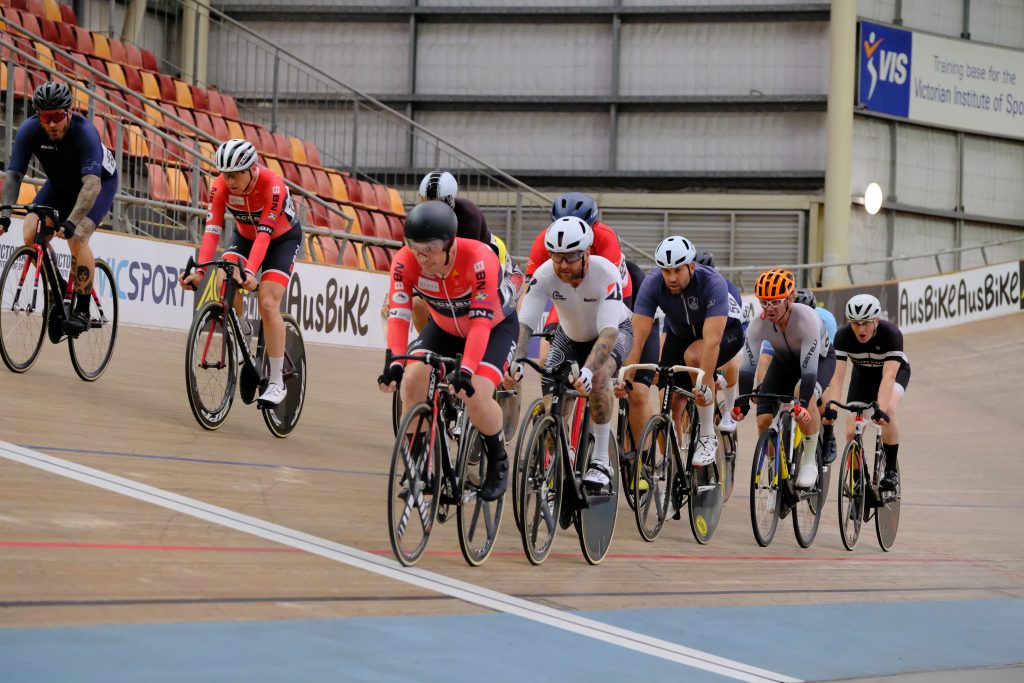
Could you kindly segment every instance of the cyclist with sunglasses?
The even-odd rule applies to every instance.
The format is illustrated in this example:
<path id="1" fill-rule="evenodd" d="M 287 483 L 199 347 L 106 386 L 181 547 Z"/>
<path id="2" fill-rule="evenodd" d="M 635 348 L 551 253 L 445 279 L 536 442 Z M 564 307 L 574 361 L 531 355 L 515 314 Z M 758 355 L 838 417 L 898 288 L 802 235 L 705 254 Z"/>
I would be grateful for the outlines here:
<path id="1" fill-rule="evenodd" d="M 32 99 L 36 114 L 26 119 L 18 128 L 7 170 L 2 200 L 4 204 L 17 204 L 20 187 L 32 155 L 38 160 L 47 179 L 32 202 L 57 209 L 60 219 L 55 234 L 67 240 L 72 259 L 69 277 L 74 278 L 76 295 L 73 311 L 64 324 L 65 330 L 71 337 L 81 334 L 89 325 L 89 301 L 95 269 L 95 259 L 88 241 L 102 219 L 110 211 L 118 186 L 118 176 L 113 154 L 101 143 L 98 131 L 89 119 L 71 111 L 72 95 L 70 88 L 62 82 L 45 82 L 34 91 Z M 38 216 L 30 214 L 23 221 L 25 244 L 33 244 L 39 227 Z M 10 210 L 0 215 L 0 235 L 11 226 Z"/>
<path id="2" fill-rule="evenodd" d="M 462 353 L 460 373 L 450 381 L 457 394 L 465 403 L 470 419 L 481 435 L 488 460 L 486 477 L 479 495 L 483 500 L 492 501 L 501 497 L 507 487 L 508 466 L 503 435 L 503 414 L 494 394 L 514 353 L 518 322 L 515 312 L 504 309 L 499 292 L 503 273 L 496 255 L 486 243 L 456 236 L 458 218 L 452 208 L 443 201 L 431 200 L 419 204 L 410 211 L 404 225 L 405 246 L 396 253 L 392 263 L 387 336 L 387 350 L 394 355 L 431 351 L 450 358 Z M 431 368 L 420 362 L 388 362 L 377 381 L 382 392 L 391 393 L 400 389 L 403 404 L 410 407 L 426 397 Z M 429 308 L 431 319 L 412 343 L 408 342 L 414 295 L 422 298 Z"/>
<path id="3" fill-rule="evenodd" d="M 762 314 L 750 322 L 743 348 L 745 360 L 740 372 L 740 390 L 743 395 L 751 392 L 763 340 L 769 342 L 773 352 L 769 367 L 759 388 L 764 393 L 788 395 L 799 382 L 799 405 L 793 414 L 804 436 L 803 454 L 796 480 L 796 487 L 809 488 L 817 481 L 816 451 L 820 426 L 818 402 L 829 384 L 835 369 L 835 351 L 821 320 L 811 307 L 795 304 L 796 286 L 792 273 L 779 267 L 762 273 L 755 282 L 755 293 L 762 307 Z M 776 401 L 760 400 L 757 405 L 758 432 L 767 428 L 777 408 Z M 749 399 L 740 399 L 737 403 L 741 418 L 749 411 Z"/>

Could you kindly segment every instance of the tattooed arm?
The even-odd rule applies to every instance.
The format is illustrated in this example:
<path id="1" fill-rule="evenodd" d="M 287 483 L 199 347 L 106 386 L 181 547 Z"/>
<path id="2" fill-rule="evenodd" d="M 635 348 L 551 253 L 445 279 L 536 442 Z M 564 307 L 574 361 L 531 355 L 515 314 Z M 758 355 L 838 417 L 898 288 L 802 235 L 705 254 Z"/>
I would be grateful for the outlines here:
<path id="1" fill-rule="evenodd" d="M 609 360 L 616 344 L 618 336 L 618 328 L 609 327 L 602 330 L 593 346 L 590 354 L 585 365 L 588 368 L 596 375 L 600 369 L 604 368 L 606 364 Z"/>
<path id="2" fill-rule="evenodd" d="M 67 219 L 76 225 L 81 222 L 92 208 L 99 193 L 101 188 L 101 180 L 99 176 L 95 175 L 87 175 L 82 177 L 82 187 L 79 193 L 76 203 Z"/>
<path id="3" fill-rule="evenodd" d="M 2 199 L 2 203 L 8 205 L 16 203 L 19 195 L 20 186 L 25 174 L 14 170 L 8 170 L 5 175 L 5 181 Z M 10 216 L 11 212 L 8 210 L 3 212 L 3 216 Z"/>

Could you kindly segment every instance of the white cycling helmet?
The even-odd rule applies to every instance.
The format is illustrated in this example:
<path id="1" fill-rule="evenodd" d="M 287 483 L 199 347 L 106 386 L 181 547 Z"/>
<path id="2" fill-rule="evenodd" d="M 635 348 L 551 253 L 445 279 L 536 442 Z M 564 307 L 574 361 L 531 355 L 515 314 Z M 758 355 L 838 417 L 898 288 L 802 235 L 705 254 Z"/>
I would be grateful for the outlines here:
<path id="1" fill-rule="evenodd" d="M 696 250 L 693 244 L 686 237 L 672 236 L 663 240 L 658 246 L 655 253 L 655 261 L 660 268 L 674 268 L 694 262 L 696 255 Z"/>
<path id="2" fill-rule="evenodd" d="M 546 250 L 550 253 L 565 253 L 585 251 L 593 244 L 594 236 L 593 230 L 590 225 L 581 219 L 569 215 L 558 219 L 551 223 L 546 231 L 544 241 Z"/>
<path id="3" fill-rule="evenodd" d="M 217 170 L 223 173 L 247 170 L 257 162 L 257 151 L 253 144 L 243 139 L 230 139 L 221 145 L 216 152 L 216 162 Z"/>
<path id="4" fill-rule="evenodd" d="M 847 320 L 861 322 L 873 320 L 879 318 L 881 311 L 881 304 L 877 298 L 868 294 L 858 294 L 849 299 L 845 309 Z"/>
<path id="5" fill-rule="evenodd" d="M 458 192 L 458 185 L 454 176 L 446 171 L 434 171 L 424 176 L 419 187 L 420 201 L 437 200 L 446 202 L 453 209 Z"/>

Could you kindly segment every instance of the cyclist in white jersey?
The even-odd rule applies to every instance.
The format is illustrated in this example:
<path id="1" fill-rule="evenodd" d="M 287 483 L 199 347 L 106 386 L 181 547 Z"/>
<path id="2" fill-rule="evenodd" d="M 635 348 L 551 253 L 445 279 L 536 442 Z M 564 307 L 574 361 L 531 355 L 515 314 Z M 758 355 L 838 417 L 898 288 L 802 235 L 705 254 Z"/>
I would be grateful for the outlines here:
<path id="1" fill-rule="evenodd" d="M 609 485 L 612 474 L 609 462 L 611 420 L 616 410 L 612 390 L 612 379 L 631 348 L 633 337 L 630 312 L 623 302 L 621 276 L 618 267 L 603 257 L 586 254 L 595 236 L 592 227 L 581 219 L 567 216 L 554 221 L 546 231 L 545 246 L 551 258 L 535 270 L 520 311 L 520 348 L 528 348 L 530 336 L 540 327 L 547 299 L 551 299 L 559 317 L 559 324 L 546 359 L 546 367 L 555 368 L 566 360 L 574 360 L 583 367 L 575 384 L 577 390 L 589 396 L 594 425 L 595 449 L 584 482 L 588 487 L 601 489 Z M 521 365 L 513 362 L 508 375 L 517 382 L 522 376 Z M 552 387 L 545 382 L 545 393 L 549 393 Z"/>

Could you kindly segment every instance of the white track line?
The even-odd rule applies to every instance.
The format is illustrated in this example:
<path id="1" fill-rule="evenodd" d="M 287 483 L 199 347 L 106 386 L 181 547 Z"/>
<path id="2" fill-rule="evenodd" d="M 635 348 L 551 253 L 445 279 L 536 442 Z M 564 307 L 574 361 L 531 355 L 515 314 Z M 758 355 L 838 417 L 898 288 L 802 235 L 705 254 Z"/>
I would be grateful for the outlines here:
<path id="1" fill-rule="evenodd" d="M 799 683 L 799 679 L 755 667 L 632 631 L 613 626 L 417 568 L 405 568 L 395 561 L 285 527 L 58 458 L 0 441 L 0 457 L 108 490 L 291 547 L 496 611 L 517 616 L 570 632 L 737 680 L 758 682 L 773 681 Z"/>

